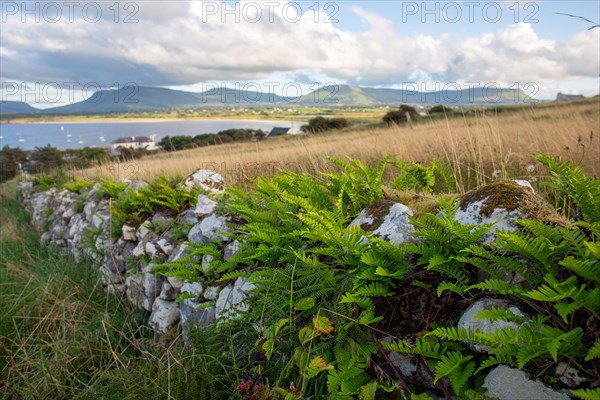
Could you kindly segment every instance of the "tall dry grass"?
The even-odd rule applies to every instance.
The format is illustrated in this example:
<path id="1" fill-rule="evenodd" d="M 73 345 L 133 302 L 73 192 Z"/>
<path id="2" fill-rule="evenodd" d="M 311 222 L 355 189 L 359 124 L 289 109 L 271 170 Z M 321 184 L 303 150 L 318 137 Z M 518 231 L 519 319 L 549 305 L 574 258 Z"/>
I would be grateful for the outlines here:
<path id="1" fill-rule="evenodd" d="M 493 110 L 482 110 L 470 115 L 421 122 L 413 127 L 403 126 L 342 132 L 311 136 L 292 136 L 269 139 L 258 142 L 236 143 L 155 155 L 139 160 L 107 164 L 84 171 L 83 175 L 89 178 L 100 177 L 108 178 L 151 179 L 159 174 L 186 175 L 199 168 L 213 169 L 224 175 L 230 184 L 241 184 L 258 175 L 270 175 L 281 167 L 312 173 L 328 170 L 331 166 L 326 160 L 326 156 L 349 156 L 367 161 L 379 159 L 390 153 L 405 161 L 427 162 L 439 158 L 446 160 L 457 180 L 457 190 L 461 192 L 485 183 L 494 177 L 528 177 L 536 167 L 532 155 L 539 153 L 562 157 L 584 167 L 589 177 L 600 177 L 600 148 L 599 144 L 600 102 L 569 103 L 554 107 L 530 106 L 511 112 L 497 113 Z"/>

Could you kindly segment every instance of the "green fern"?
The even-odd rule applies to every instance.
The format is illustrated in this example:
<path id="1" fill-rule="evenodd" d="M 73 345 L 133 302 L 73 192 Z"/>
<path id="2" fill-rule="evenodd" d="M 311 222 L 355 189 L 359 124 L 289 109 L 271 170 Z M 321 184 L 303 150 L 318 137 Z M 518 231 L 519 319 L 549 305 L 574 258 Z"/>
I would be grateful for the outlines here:
<path id="1" fill-rule="evenodd" d="M 593 346 L 589 350 L 585 358 L 585 361 L 589 361 L 595 359 L 599 359 L 600 357 L 600 339 L 599 339 L 597 340 L 596 340 Z"/>
<path id="2" fill-rule="evenodd" d="M 586 400 L 599 400 L 600 398 L 600 388 L 595 388 L 597 389 L 582 389 L 572 390 L 571 393 L 581 399 Z"/>
<path id="3" fill-rule="evenodd" d="M 436 382 L 443 377 L 448 377 L 455 393 L 460 396 L 472 375 L 475 369 L 475 362 L 471 361 L 473 357 L 464 355 L 460 352 L 452 351 L 441 356 L 440 360 L 435 364 L 435 377 L 434 382 Z"/>
<path id="4" fill-rule="evenodd" d="M 582 167 L 572 165 L 569 161 L 564 162 L 560 159 L 553 158 L 546 155 L 540 155 L 535 158 L 541 163 L 548 167 L 554 180 L 553 184 L 555 188 L 563 192 L 578 206 L 585 221 L 596 224 L 600 222 L 600 181 L 587 178 Z"/>

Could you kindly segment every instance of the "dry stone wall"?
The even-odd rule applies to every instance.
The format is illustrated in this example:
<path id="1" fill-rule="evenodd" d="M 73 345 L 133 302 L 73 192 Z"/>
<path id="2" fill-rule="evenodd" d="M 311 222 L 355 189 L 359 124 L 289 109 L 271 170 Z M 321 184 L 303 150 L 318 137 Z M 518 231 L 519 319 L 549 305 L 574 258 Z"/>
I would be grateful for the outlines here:
<path id="1" fill-rule="evenodd" d="M 18 185 L 19 198 L 32 215 L 32 224 L 39 233 L 41 242 L 66 248 L 78 260 L 90 259 L 98 268 L 99 274 L 107 291 L 127 299 L 134 305 L 150 313 L 149 322 L 157 338 L 179 329 L 186 341 L 192 328 L 234 318 L 247 310 L 254 285 L 245 278 L 238 278 L 229 282 L 203 284 L 163 276 L 155 272 L 155 266 L 165 262 L 174 262 L 190 255 L 189 243 L 204 243 L 223 242 L 221 257 L 226 260 L 237 253 L 240 243 L 226 234 L 235 230 L 231 218 L 217 212 L 219 196 L 224 190 L 224 179 L 214 171 L 198 170 L 182 184 L 187 188 L 197 187 L 203 189 L 194 208 L 173 216 L 157 213 L 138 226 L 123 226 L 120 234 L 116 237 L 111 234 L 111 202 L 99 196 L 99 184 L 82 195 L 55 188 L 41 192 L 30 182 L 23 182 Z M 494 223 L 494 229 L 513 230 L 518 228 L 511 218 L 526 216 L 532 218 L 534 209 L 543 216 L 548 215 L 527 182 L 502 181 L 463 196 L 456 218 L 464 224 L 479 223 Z M 381 200 L 365 209 L 350 225 L 357 226 L 399 246 L 420 240 L 413 235 L 415 229 L 408 218 L 413 212 L 405 205 L 388 200 Z M 556 392 L 539 382 L 531 381 L 524 372 L 503 365 L 491 371 L 485 383 L 494 397 L 508 399 L 515 395 L 525 398 L 568 398 L 565 393 Z M 472 321 L 476 310 L 503 307 L 524 315 L 515 305 L 503 300 L 482 298 L 466 310 L 460 319 L 459 326 L 490 331 L 512 322 L 499 321 L 483 326 L 481 321 Z M 421 370 L 415 356 L 393 353 L 388 357 L 400 371 L 427 386 L 434 387 L 431 376 Z M 207 255 L 194 261 L 206 272 L 210 271 L 213 256 Z M 184 224 L 191 227 L 186 237 L 174 236 L 175 227 Z M 131 181 L 125 190 L 136 190 L 148 184 L 138 181 Z M 473 350 L 485 353 L 487 348 L 473 345 Z M 512 391 L 515 381 L 522 382 Z M 492 240 L 493 231 L 484 240 Z M 571 371 L 570 375 L 577 376 L 577 371 Z"/>

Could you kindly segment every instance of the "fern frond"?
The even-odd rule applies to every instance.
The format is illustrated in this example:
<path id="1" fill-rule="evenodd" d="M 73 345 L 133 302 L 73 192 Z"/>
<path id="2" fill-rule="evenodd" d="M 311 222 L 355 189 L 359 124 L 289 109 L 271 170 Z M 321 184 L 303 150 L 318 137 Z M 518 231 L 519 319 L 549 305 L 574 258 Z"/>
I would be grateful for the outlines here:
<path id="1" fill-rule="evenodd" d="M 503 354 L 496 354 L 488 357 L 487 359 L 480 363 L 479 368 L 475 372 L 476 375 L 481 371 L 488 368 L 499 364 L 503 364 L 512 365 L 513 363 L 513 357 L 509 355 Z"/>
<path id="2" fill-rule="evenodd" d="M 475 363 L 470 361 L 474 357 L 470 356 L 465 356 L 461 353 L 456 351 L 452 351 L 443 355 L 436 364 L 435 369 L 435 377 L 434 382 L 445 376 L 449 379 L 455 394 L 460 395 L 462 391 L 475 369 Z"/>
<path id="3" fill-rule="evenodd" d="M 432 359 L 439 359 L 444 354 L 445 350 L 441 347 L 440 343 L 436 342 L 433 345 L 429 340 L 416 338 L 414 344 L 408 344 L 406 340 L 402 340 L 393 342 L 381 342 L 382 347 L 387 350 L 399 353 L 420 355 Z"/>
<path id="4" fill-rule="evenodd" d="M 586 400 L 600 400 L 600 388 L 595 388 L 597 389 L 582 389 L 572 390 L 571 393 L 581 399 Z"/>
<path id="5" fill-rule="evenodd" d="M 514 286 L 510 284 L 504 280 L 494 279 L 489 279 L 483 282 L 469 286 L 466 291 L 470 291 L 476 289 L 484 291 L 488 291 L 497 292 L 501 294 L 507 295 L 507 294 L 516 296 L 521 297 L 527 293 L 527 292 L 518 286 Z"/>
<path id="6" fill-rule="evenodd" d="M 589 361 L 591 360 L 600 358 L 600 339 L 597 339 L 594 344 L 589 350 L 585 358 L 585 361 Z"/>

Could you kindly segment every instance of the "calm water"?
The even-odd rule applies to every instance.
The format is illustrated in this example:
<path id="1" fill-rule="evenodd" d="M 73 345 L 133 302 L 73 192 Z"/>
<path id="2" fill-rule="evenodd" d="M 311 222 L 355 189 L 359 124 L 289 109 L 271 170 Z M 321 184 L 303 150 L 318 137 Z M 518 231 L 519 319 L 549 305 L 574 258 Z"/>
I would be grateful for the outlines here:
<path id="1" fill-rule="evenodd" d="M 168 121 L 146 122 L 114 122 L 82 123 L 37 123 L 15 124 L 0 124 L 0 148 L 6 145 L 13 147 L 19 147 L 24 150 L 32 150 L 37 146 L 45 146 L 49 144 L 59 149 L 78 148 L 89 146 L 109 146 L 112 141 L 120 137 L 133 136 L 148 136 L 156 133 L 158 142 L 163 136 L 186 135 L 193 136 L 204 133 L 216 133 L 223 130 L 235 128 L 261 129 L 267 133 L 274 127 L 291 127 L 292 123 L 288 121 L 240 120 L 206 120 L 204 121 Z M 297 131 L 302 123 L 294 121 L 293 129 Z"/>

